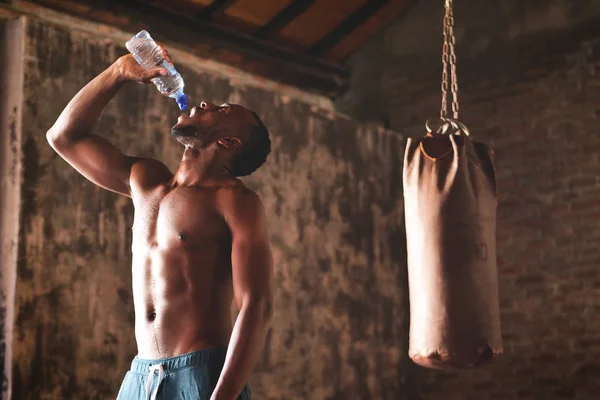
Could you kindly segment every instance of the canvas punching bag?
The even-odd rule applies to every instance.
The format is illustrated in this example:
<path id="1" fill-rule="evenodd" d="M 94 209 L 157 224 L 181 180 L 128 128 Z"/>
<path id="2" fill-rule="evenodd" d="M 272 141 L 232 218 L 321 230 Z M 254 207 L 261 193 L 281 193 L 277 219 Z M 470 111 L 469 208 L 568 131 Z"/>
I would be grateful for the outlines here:
<path id="1" fill-rule="evenodd" d="M 409 355 L 414 362 L 425 367 L 443 369 L 459 369 L 479 366 L 502 352 L 498 295 L 496 256 L 496 215 L 497 201 L 496 184 L 492 150 L 484 144 L 473 141 L 467 128 L 458 121 L 458 99 L 455 66 L 451 65 L 453 119 L 446 116 L 447 73 L 443 76 L 441 126 L 435 133 L 427 126 L 429 132 L 424 138 L 408 139 L 404 160 L 403 181 L 407 246 L 410 308 L 410 334 Z M 452 7 L 452 0 L 446 0 L 446 16 L 444 20 L 444 69 L 455 62 Z"/>

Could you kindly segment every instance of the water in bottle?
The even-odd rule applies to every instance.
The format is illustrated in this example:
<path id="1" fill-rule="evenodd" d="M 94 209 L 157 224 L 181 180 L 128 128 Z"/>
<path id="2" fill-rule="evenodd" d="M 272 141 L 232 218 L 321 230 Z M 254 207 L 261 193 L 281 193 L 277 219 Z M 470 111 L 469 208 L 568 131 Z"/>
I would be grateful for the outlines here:
<path id="1" fill-rule="evenodd" d="M 184 86 L 184 82 L 181 76 L 172 65 L 163 58 L 161 50 L 147 31 L 143 30 L 134 36 L 126 43 L 126 47 L 138 63 L 145 69 L 160 68 L 165 68 L 167 71 L 167 75 L 151 79 L 161 94 L 175 99 L 180 109 L 183 110 L 187 108 L 187 98 L 183 91 Z"/>

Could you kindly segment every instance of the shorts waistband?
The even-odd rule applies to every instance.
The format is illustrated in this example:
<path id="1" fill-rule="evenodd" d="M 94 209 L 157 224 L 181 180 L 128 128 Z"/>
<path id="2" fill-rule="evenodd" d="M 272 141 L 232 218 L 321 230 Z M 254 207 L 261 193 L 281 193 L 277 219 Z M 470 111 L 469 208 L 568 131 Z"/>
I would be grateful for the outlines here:
<path id="1" fill-rule="evenodd" d="M 192 366 L 207 365 L 212 361 L 223 361 L 228 347 L 213 347 L 173 357 L 151 360 L 139 358 L 137 355 L 131 363 L 131 371 L 144 374 L 148 374 L 151 366 L 158 365 L 162 365 L 165 372 L 171 371 Z"/>

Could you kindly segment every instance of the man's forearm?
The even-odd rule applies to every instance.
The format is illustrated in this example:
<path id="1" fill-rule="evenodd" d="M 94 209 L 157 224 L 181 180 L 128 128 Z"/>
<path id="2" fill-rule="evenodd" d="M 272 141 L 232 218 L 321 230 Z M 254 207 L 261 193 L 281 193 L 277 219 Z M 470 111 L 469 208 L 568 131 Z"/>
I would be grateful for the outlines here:
<path id="1" fill-rule="evenodd" d="M 118 69 L 114 64 L 90 82 L 82 89 L 77 94 L 69 103 L 63 111 L 53 126 L 48 132 L 48 138 L 55 141 L 66 142 L 66 143 L 75 141 L 89 134 L 91 129 L 98 119 L 102 111 L 107 104 L 114 96 L 123 83 L 119 78 Z"/>
<path id="2" fill-rule="evenodd" d="M 229 344 L 224 366 L 220 378 L 210 400 L 235 400 L 243 389 L 262 351 L 270 320 L 270 305 L 264 302 L 249 302 L 243 305 L 236 320 Z"/>

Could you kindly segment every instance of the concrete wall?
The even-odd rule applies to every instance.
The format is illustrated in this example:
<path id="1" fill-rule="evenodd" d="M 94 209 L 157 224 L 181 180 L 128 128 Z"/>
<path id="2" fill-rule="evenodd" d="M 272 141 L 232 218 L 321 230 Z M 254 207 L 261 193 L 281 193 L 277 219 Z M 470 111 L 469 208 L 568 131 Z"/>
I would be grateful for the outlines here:
<path id="1" fill-rule="evenodd" d="M 266 166 L 246 182 L 261 194 L 268 212 L 277 286 L 274 318 L 262 359 L 251 381 L 256 399 L 397 399 L 408 396 L 406 293 L 405 246 L 401 193 L 402 138 L 393 132 L 360 124 L 288 96 L 203 72 L 201 63 L 188 56 L 186 65 L 179 65 L 192 102 L 206 99 L 241 103 L 259 112 L 272 133 L 273 151 Z M 76 91 L 125 51 L 121 42 L 93 33 L 29 18 L 26 29 L 22 156 L 24 165 L 17 291 L 14 373 L 15 399 L 113 399 L 135 350 L 130 270 L 132 207 L 130 200 L 102 190 L 82 178 L 49 148 L 44 134 Z M 96 130 L 130 154 L 158 157 L 174 170 L 182 151 L 167 133 L 179 114 L 173 101 L 160 96 L 154 88 L 130 83 L 107 107 Z"/>
<path id="2" fill-rule="evenodd" d="M 490 366 L 455 374 L 420 369 L 414 376 L 415 399 L 596 399 L 600 389 L 600 230 L 600 129 L 600 1 L 512 1 L 486 2 L 475 0 L 456 1 L 457 43 L 461 114 L 460 119 L 468 125 L 476 139 L 489 143 L 495 150 L 500 201 L 498 212 L 498 255 L 503 335 L 506 354 Z M 391 128 L 411 136 L 423 135 L 425 118 L 438 115 L 440 106 L 441 44 L 440 24 L 443 10 L 441 1 L 420 0 L 411 12 L 368 44 L 351 62 L 356 72 L 353 90 L 338 102 L 338 107 L 362 119 L 386 121 Z M 360 71 L 379 71 L 362 77 Z"/>

